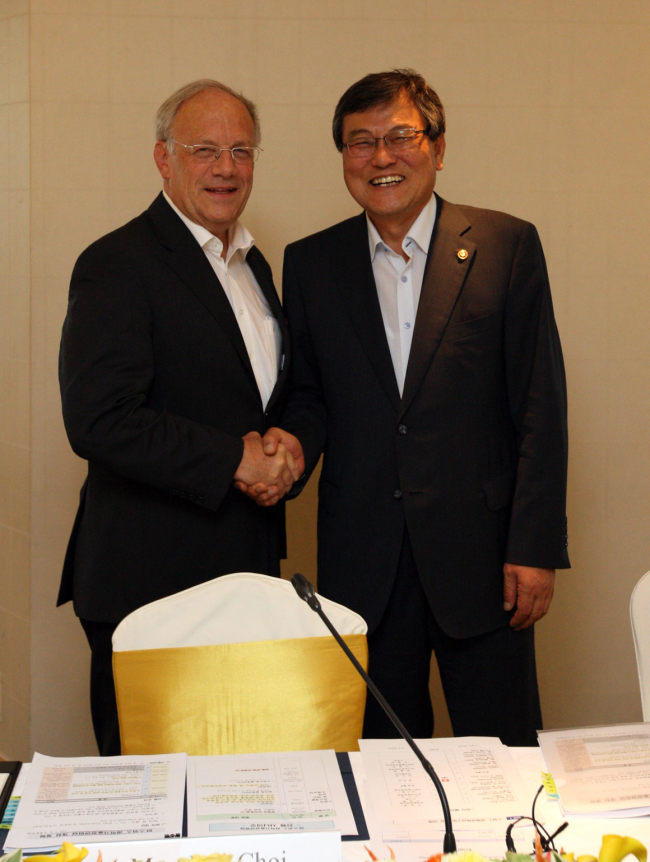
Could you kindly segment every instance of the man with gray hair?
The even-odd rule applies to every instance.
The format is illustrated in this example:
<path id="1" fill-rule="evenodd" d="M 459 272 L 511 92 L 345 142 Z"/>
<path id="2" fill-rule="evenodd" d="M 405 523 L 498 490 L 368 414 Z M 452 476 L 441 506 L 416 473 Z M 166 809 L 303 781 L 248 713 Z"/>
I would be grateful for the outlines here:
<path id="1" fill-rule="evenodd" d="M 279 561 L 286 549 L 282 499 L 304 467 L 299 444 L 290 437 L 272 456 L 264 454 L 261 434 L 280 419 L 288 371 L 288 336 L 269 267 L 240 218 L 252 189 L 254 164 L 259 151 L 259 124 L 254 104 L 217 81 L 199 80 L 180 89 L 164 102 L 157 114 L 154 160 L 163 179 L 163 191 L 142 215 L 92 244 L 79 258 L 72 274 L 68 309 L 63 328 L 59 367 L 64 423 L 73 450 L 88 462 L 88 472 L 65 560 L 58 603 L 72 601 L 91 645 L 91 709 L 99 751 L 106 755 L 120 752 L 111 663 L 111 635 L 118 622 L 139 606 L 223 574 L 243 570 L 279 575 Z M 233 486 L 235 482 L 272 487 L 267 506 L 258 506 Z"/>

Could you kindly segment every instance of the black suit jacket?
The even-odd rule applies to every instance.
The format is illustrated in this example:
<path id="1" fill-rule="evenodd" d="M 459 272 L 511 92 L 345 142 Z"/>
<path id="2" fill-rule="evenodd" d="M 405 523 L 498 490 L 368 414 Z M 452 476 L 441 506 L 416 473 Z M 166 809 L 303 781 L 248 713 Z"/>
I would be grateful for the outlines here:
<path id="1" fill-rule="evenodd" d="M 505 214 L 449 204 L 438 197 L 438 212 L 428 256 L 403 394 L 400 399 L 374 282 L 364 213 L 289 246 L 285 253 L 284 300 L 291 330 L 294 356 L 290 402 L 282 423 L 304 443 L 309 470 L 325 451 L 319 490 L 318 545 L 318 583 L 320 592 L 361 612 L 373 631 L 387 603 L 395 576 L 405 525 L 433 612 L 442 628 L 452 636 L 467 637 L 503 626 L 503 562 L 554 568 L 567 566 L 565 507 L 567 448 L 565 374 L 542 249 L 534 226 Z"/>
<path id="2" fill-rule="evenodd" d="M 91 245 L 79 258 L 73 272 L 60 352 L 60 381 L 65 425 L 73 450 L 88 461 L 88 474 L 66 556 L 58 603 L 73 599 L 77 615 L 88 620 L 115 622 L 143 604 L 224 573 L 245 570 L 276 574 L 285 549 L 283 507 L 261 508 L 232 488 L 232 478 L 243 453 L 242 434 L 277 424 L 285 390 L 288 342 L 286 326 L 268 264 L 254 246 L 246 258 L 282 329 L 285 359 L 273 394 L 265 412 L 247 353 L 229 301 L 198 243 L 161 195 L 144 214 Z"/>

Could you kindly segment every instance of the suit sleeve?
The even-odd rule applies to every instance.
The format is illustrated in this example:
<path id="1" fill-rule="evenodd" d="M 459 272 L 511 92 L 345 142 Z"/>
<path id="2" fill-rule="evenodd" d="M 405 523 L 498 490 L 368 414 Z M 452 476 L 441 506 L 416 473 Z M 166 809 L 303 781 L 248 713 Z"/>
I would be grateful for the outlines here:
<path id="1" fill-rule="evenodd" d="M 296 249 L 290 245 L 285 251 L 283 270 L 283 301 L 290 329 L 292 349 L 292 360 L 290 376 L 290 394 L 282 419 L 283 427 L 300 439 L 305 458 L 305 480 L 300 483 L 300 489 L 315 467 L 324 448 L 327 424 L 327 412 L 323 397 L 319 371 L 310 334 L 310 328 L 303 301 L 305 285 L 300 275 L 301 269 Z"/>
<path id="2" fill-rule="evenodd" d="M 516 433 L 517 470 L 505 562 L 547 568 L 568 568 L 566 514 L 566 493 L 568 448 L 566 383 L 562 353 L 554 316 L 546 266 L 538 234 L 532 225 L 526 224 L 515 253 L 506 303 L 504 338 L 504 352 L 508 402 Z"/>
<path id="3" fill-rule="evenodd" d="M 154 314 L 142 276 L 116 250 L 100 243 L 86 251 L 77 262 L 71 280 L 68 309 L 63 328 L 59 360 L 59 373 L 64 423 L 73 450 L 81 457 L 125 479 L 142 483 L 216 511 L 231 486 L 232 478 L 242 456 L 243 443 L 240 437 L 166 410 L 163 405 L 152 406 L 150 396 L 156 375 Z M 187 387 L 195 383 L 188 374 Z"/>

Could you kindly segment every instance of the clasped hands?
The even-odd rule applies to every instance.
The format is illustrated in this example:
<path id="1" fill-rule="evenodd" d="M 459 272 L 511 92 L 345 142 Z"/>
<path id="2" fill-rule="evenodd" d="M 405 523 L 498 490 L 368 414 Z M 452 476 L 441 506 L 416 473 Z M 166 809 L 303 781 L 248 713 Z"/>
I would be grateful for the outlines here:
<path id="1" fill-rule="evenodd" d="M 250 432 L 243 437 L 244 445 L 243 456 L 233 478 L 233 482 L 236 488 L 254 500 L 258 505 L 265 506 L 275 505 L 291 488 L 294 482 L 303 475 L 305 468 L 304 458 L 301 444 L 295 436 L 279 428 L 269 428 L 263 439 L 257 431 Z"/>

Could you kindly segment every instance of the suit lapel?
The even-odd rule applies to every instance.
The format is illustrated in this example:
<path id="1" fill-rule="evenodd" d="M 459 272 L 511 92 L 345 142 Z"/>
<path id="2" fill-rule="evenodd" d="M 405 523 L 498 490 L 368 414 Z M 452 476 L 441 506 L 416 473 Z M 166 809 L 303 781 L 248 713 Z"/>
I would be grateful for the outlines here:
<path id="1" fill-rule="evenodd" d="M 148 211 L 161 245 L 161 253 L 166 263 L 215 319 L 219 326 L 226 331 L 243 359 L 246 354 L 243 339 L 228 299 L 204 252 L 190 232 L 160 194 L 154 201 Z"/>
<path id="2" fill-rule="evenodd" d="M 230 303 L 221 284 L 204 253 L 190 232 L 160 194 L 149 208 L 148 213 L 160 242 L 160 251 L 166 263 L 202 304 L 229 337 L 256 389 L 257 385 L 245 344 Z M 273 313 L 280 322 L 284 345 L 288 342 L 285 322 L 277 295 L 273 286 L 270 268 L 259 251 L 254 246 L 247 256 L 247 260 L 266 298 Z"/>
<path id="3" fill-rule="evenodd" d="M 332 267 L 334 271 L 334 284 L 338 285 L 342 300 L 365 352 L 385 392 L 397 410 L 399 406 L 400 397 L 382 317 L 369 252 L 366 216 L 363 214 L 346 222 L 347 234 L 336 250 L 336 255 L 332 257 Z"/>
<path id="4" fill-rule="evenodd" d="M 427 259 L 405 380 L 402 401 L 402 413 L 406 411 L 416 394 L 433 360 L 471 265 L 476 249 L 475 244 L 461 236 L 471 227 L 470 223 L 457 207 L 437 197 L 438 212 Z"/>

